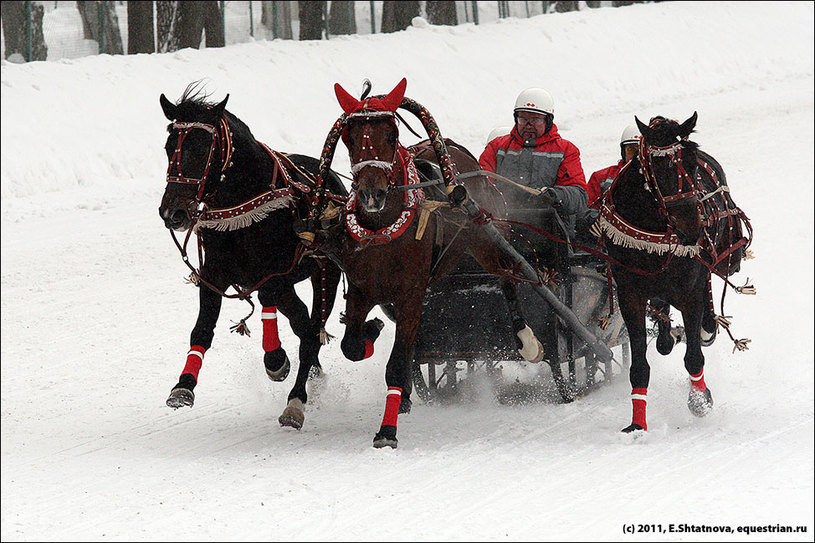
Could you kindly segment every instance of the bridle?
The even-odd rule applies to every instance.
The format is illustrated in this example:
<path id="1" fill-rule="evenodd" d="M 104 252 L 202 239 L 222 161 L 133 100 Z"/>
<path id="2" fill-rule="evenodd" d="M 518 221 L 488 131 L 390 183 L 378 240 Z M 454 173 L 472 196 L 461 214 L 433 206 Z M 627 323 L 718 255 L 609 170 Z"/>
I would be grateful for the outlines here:
<path id="1" fill-rule="evenodd" d="M 638 157 L 648 188 L 656 193 L 660 206 L 660 212 L 668 216 L 667 209 L 689 198 L 698 197 L 698 187 L 691 176 L 684 167 L 683 160 L 686 138 L 663 147 L 642 143 L 640 147 Z M 653 157 L 667 157 L 677 170 L 677 193 L 667 196 L 663 195 L 653 169 Z"/>
<path id="2" fill-rule="evenodd" d="M 171 124 L 172 129 L 178 130 L 178 137 L 175 149 L 170 158 L 167 171 L 167 182 L 197 185 L 197 192 L 194 204 L 196 209 L 203 198 L 206 182 L 209 176 L 216 150 L 219 150 L 219 158 L 221 165 L 221 176 L 223 180 L 223 173 L 230 165 L 233 148 L 231 132 L 226 117 L 222 116 L 217 126 L 201 122 L 175 122 Z M 202 177 L 189 177 L 184 175 L 181 165 L 182 147 L 187 136 L 195 129 L 207 131 L 211 135 L 212 139 Z"/>
<path id="3" fill-rule="evenodd" d="M 398 151 L 399 145 L 397 140 L 390 161 L 381 160 L 371 142 L 371 120 L 389 119 L 395 129 L 395 112 L 385 111 L 364 110 L 348 114 L 345 121 L 346 126 L 342 134 L 343 141 L 348 145 L 347 136 L 348 125 L 352 122 L 362 122 L 362 140 L 360 153 L 356 160 L 351 156 L 351 172 L 354 179 L 351 187 L 357 189 L 356 176 L 364 167 L 375 167 L 383 170 L 388 180 L 388 190 L 396 185 L 395 172 L 398 165 L 399 155 Z"/>

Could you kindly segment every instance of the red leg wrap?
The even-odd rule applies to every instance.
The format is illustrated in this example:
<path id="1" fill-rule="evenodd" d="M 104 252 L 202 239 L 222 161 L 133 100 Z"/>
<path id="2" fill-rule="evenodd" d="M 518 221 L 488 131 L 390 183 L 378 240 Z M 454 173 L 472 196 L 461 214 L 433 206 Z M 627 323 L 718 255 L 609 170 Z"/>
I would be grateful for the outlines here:
<path id="1" fill-rule="evenodd" d="M 264 307 L 261 315 L 263 326 L 263 346 L 264 352 L 269 352 L 278 349 L 281 345 L 279 338 L 278 332 L 277 315 L 276 306 L 272 306 L 270 307 Z"/>
<path id="2" fill-rule="evenodd" d="M 372 341 L 368 339 L 364 340 L 365 349 L 365 353 L 363 359 L 366 359 L 372 356 L 374 352 L 374 346 Z"/>
<path id="3" fill-rule="evenodd" d="M 400 406 L 402 389 L 397 387 L 388 387 L 388 390 L 386 400 L 386 405 L 382 425 L 389 425 L 395 427 L 397 426 L 398 411 Z"/>
<path id="4" fill-rule="evenodd" d="M 632 424 L 637 424 L 647 431 L 646 414 L 646 402 L 647 388 L 633 388 L 631 395 L 633 410 Z"/>
<path id="5" fill-rule="evenodd" d="M 691 382 L 691 386 L 695 389 L 700 392 L 704 392 L 706 389 L 706 384 L 704 378 L 704 369 L 695 375 L 690 375 Z"/>
<path id="6" fill-rule="evenodd" d="M 193 345 L 188 353 L 185 366 L 182 375 L 186 373 L 192 374 L 196 381 L 197 382 L 200 369 L 202 365 L 204 354 L 206 349 L 204 347 L 197 345 Z"/>

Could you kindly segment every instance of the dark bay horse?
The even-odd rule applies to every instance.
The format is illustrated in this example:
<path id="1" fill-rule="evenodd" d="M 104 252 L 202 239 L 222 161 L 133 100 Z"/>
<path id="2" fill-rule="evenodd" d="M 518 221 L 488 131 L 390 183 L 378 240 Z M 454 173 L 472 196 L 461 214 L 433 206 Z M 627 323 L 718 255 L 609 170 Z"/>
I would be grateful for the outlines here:
<path id="1" fill-rule="evenodd" d="M 323 257 L 305 253 L 293 228 L 295 221 L 308 212 L 307 196 L 319 167 L 318 161 L 311 157 L 278 153 L 255 140 L 248 127 L 225 108 L 229 95 L 221 103 L 207 103 L 194 84 L 188 87 L 177 104 L 172 104 L 162 93 L 160 103 L 165 115 L 171 122 L 165 148 L 168 159 L 167 186 L 158 212 L 170 231 L 188 231 L 183 246 L 173 237 L 192 273 L 191 278 L 199 289 L 199 313 L 190 337 L 190 349 L 185 366 L 166 403 L 173 408 L 194 405 L 194 392 L 205 351 L 210 348 L 223 297 L 235 297 L 251 301 L 249 295 L 256 289 L 262 310 L 264 363 L 267 375 L 272 381 L 283 381 L 289 373 L 290 361 L 278 338 L 277 310 L 286 317 L 300 341 L 298 373 L 285 410 L 278 420 L 281 424 L 299 429 L 303 425 L 307 378 L 320 372 L 318 357 L 324 333 L 322 327 L 332 308 L 341 274 L 340 269 Z M 295 291 L 295 284 L 310 278 L 314 292 L 311 313 Z M 337 176 L 331 172 L 326 181 L 328 193 L 344 202 L 347 192 Z M 198 240 L 200 271 L 191 266 L 186 254 L 186 245 L 193 232 Z M 240 333 L 246 330 L 245 319 L 236 328 Z M 238 295 L 228 295 L 224 292 L 232 286 Z"/>
<path id="2" fill-rule="evenodd" d="M 598 225 L 602 231 L 609 256 L 613 258 L 611 268 L 616 283 L 620 308 L 629 334 L 632 360 L 630 371 L 633 412 L 632 423 L 622 431 L 646 430 L 646 398 L 651 369 L 646 358 L 646 307 L 649 299 L 657 298 L 678 309 L 683 317 L 686 342 L 685 367 L 690 377 L 690 388 L 687 404 L 692 414 L 701 417 L 709 413 L 713 406 L 712 394 L 704 379 L 704 357 L 701 347 L 712 342 L 717 328 L 717 320 L 713 311 L 710 281 L 712 272 L 724 278 L 738 271 L 746 248 L 751 241 L 742 236 L 742 221 L 749 227 L 749 221 L 732 201 L 721 166 L 688 138 L 698 118 L 696 112 L 683 123 L 657 116 L 647 126 L 634 117 L 643 137 L 639 155 L 623 168 L 604 198 Z M 667 354 L 673 346 L 672 342 L 659 348 L 660 354 Z"/>
<path id="3" fill-rule="evenodd" d="M 453 269 L 467 251 L 486 271 L 505 278 L 511 275 L 510 265 L 482 228 L 473 224 L 468 216 L 450 209 L 443 184 L 411 188 L 420 183 L 419 168 L 429 175 L 437 158 L 431 153 L 426 154 L 427 161 L 416 165 L 412 152 L 399 143 L 395 114 L 403 99 L 407 81 L 403 79 L 387 96 L 358 100 L 336 84 L 335 91 L 346 116 L 341 138 L 349 151 L 353 177 L 352 191 L 345 208 L 346 231 L 342 243 L 342 262 L 349 282 L 345 316 L 346 327 L 342 345 L 343 354 L 352 361 L 370 357 L 382 326 L 378 319 L 365 321 L 374 305 L 393 304 L 396 324 L 395 341 L 386 367 L 385 378 L 388 389 L 384 417 L 373 443 L 375 447 L 396 447 L 397 414 L 409 412 L 410 402 L 412 348 L 422 312 L 423 302 L 428 285 Z M 473 199 L 495 216 L 506 216 L 506 206 L 500 194 L 484 176 L 467 179 L 466 188 Z M 520 353 L 530 361 L 540 361 L 543 348 L 521 316 L 517 301 L 509 297 L 510 309 L 516 319 Z M 460 173 L 479 170 L 477 160 L 465 150 L 450 145 L 448 151 L 454 168 Z M 514 284 L 508 279 L 506 290 L 514 292 Z M 420 146 L 414 152 L 428 149 Z"/>

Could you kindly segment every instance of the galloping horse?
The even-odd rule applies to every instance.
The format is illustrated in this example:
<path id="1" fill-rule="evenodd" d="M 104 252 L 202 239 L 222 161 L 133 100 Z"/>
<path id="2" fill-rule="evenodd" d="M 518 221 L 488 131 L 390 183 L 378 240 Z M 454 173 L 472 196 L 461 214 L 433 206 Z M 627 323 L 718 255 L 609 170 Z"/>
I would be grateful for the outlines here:
<path id="1" fill-rule="evenodd" d="M 383 324 L 378 319 L 364 320 L 376 304 L 393 304 L 396 324 L 395 342 L 386 366 L 385 379 L 388 388 L 384 418 L 373 443 L 374 447 L 397 446 L 396 430 L 398 413 L 410 412 L 410 400 L 412 347 L 416 334 L 428 285 L 454 268 L 465 252 L 469 252 L 484 269 L 500 277 L 510 276 L 510 265 L 480 226 L 473 225 L 467 215 L 450 211 L 446 191 L 432 188 L 426 192 L 418 186 L 421 181 L 412 153 L 399 143 L 395 112 L 402 103 L 407 82 L 404 78 L 387 96 L 357 100 L 336 84 L 335 92 L 345 114 L 336 126 L 342 126 L 342 138 L 349 152 L 353 178 L 352 190 L 345 208 L 347 232 L 342 242 L 342 262 L 349 281 L 345 317 L 346 327 L 341 346 L 345 356 L 351 360 L 369 358 Z M 494 216 L 505 216 L 506 208 L 500 194 L 485 177 L 477 176 L 467 180 L 467 192 Z M 528 360 L 540 361 L 542 348 L 521 316 L 517 301 L 509 297 L 510 307 L 516 322 L 520 351 Z M 479 170 L 478 163 L 470 154 L 451 145 L 446 152 L 459 172 Z M 431 161 L 418 165 L 427 174 L 434 167 Z M 423 122 L 435 125 L 428 113 Z M 514 285 L 507 279 L 507 289 L 514 291 Z"/>
<path id="2" fill-rule="evenodd" d="M 303 425 L 307 378 L 320 371 L 318 356 L 324 334 L 321 328 L 332 308 L 341 274 L 339 268 L 322 257 L 305 253 L 293 227 L 298 218 L 308 212 L 307 194 L 311 192 L 314 176 L 318 171 L 318 161 L 311 157 L 278 153 L 256 140 L 246 125 L 225 108 L 229 95 L 219 104 L 207 103 L 191 84 L 178 103 L 173 105 L 162 93 L 160 103 L 165 115 L 171 122 L 165 148 L 168 157 L 167 186 L 158 210 L 192 272 L 191 279 L 199 287 L 199 314 L 190 338 L 190 349 L 185 367 L 166 404 L 173 408 L 193 405 L 195 388 L 205 352 L 211 345 L 223 297 L 234 297 L 251 301 L 249 295 L 256 289 L 262 308 L 264 364 L 268 378 L 282 382 L 290 372 L 290 362 L 278 338 L 277 310 L 288 319 L 292 329 L 300 340 L 298 373 L 285 410 L 278 420 L 281 424 L 299 429 Z M 311 315 L 293 287 L 307 278 L 311 279 L 314 292 Z M 343 201 L 347 192 L 335 174 L 329 172 L 326 186 L 331 197 Z M 189 263 L 185 247 L 192 232 L 197 236 L 200 270 L 196 270 Z M 183 246 L 176 240 L 173 231 L 188 231 Z M 235 329 L 246 333 L 244 318 Z M 235 296 L 224 293 L 231 286 L 239 293 Z"/>
<path id="3" fill-rule="evenodd" d="M 696 112 L 683 123 L 657 116 L 647 126 L 634 117 L 643 137 L 639 155 L 624 167 L 605 196 L 598 221 L 612 263 L 611 270 L 616 281 L 620 308 L 629 334 L 632 359 L 630 371 L 633 412 L 632 423 L 622 431 L 646 430 L 646 398 L 651 369 L 646 358 L 646 336 L 645 319 L 648 300 L 656 297 L 675 307 L 682 313 L 686 340 L 685 367 L 691 377 L 688 405 L 692 415 L 703 417 L 713 408 L 713 398 L 704 378 L 704 357 L 701 347 L 712 343 L 718 323 L 729 324 L 716 318 L 713 310 L 710 281 L 712 272 L 724 278 L 739 270 L 741 261 L 751 240 L 742 236 L 742 221 L 750 228 L 749 220 L 731 200 L 722 167 L 688 138 L 698 120 Z M 670 353 L 673 343 L 660 347 L 660 354 Z M 746 339 L 735 342 L 737 348 L 744 349 Z M 740 287 L 737 291 L 751 294 L 751 288 Z"/>

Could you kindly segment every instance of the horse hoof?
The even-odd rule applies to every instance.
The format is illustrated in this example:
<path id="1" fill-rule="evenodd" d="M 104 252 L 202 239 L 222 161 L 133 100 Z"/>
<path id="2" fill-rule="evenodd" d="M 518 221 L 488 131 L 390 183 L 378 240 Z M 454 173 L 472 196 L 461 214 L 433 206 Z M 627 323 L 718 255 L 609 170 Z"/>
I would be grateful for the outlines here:
<path id="1" fill-rule="evenodd" d="M 373 448 L 382 448 L 386 447 L 397 448 L 398 442 L 396 435 L 396 427 L 389 425 L 383 425 L 373 439 Z"/>
<path id="2" fill-rule="evenodd" d="M 304 404 L 298 399 L 291 399 L 278 420 L 281 426 L 288 426 L 300 430 L 303 425 L 305 417 L 304 412 Z"/>
<path id="3" fill-rule="evenodd" d="M 281 382 L 285 380 L 290 371 L 290 362 L 283 347 L 280 347 L 273 351 L 266 352 L 264 356 L 264 364 L 267 375 L 272 381 Z"/>
<path id="4" fill-rule="evenodd" d="M 697 391 L 695 388 L 692 388 L 689 394 L 688 401 L 688 408 L 693 415 L 697 417 L 703 417 L 710 413 L 713 407 L 712 395 L 709 388 L 707 388 L 702 392 Z"/>
<path id="5" fill-rule="evenodd" d="M 661 355 L 667 355 L 671 353 L 675 345 L 681 342 L 684 332 L 684 327 L 672 327 L 668 326 L 664 327 L 660 326 L 656 344 L 657 350 Z"/>
<path id="6" fill-rule="evenodd" d="M 186 406 L 192 407 L 194 403 L 194 394 L 192 390 L 179 387 L 172 390 L 166 402 L 166 406 L 176 409 Z"/>
<path id="7" fill-rule="evenodd" d="M 647 430 L 638 424 L 634 423 L 633 423 L 620 431 L 623 433 L 631 433 L 637 431 L 645 431 Z"/>
<path id="8" fill-rule="evenodd" d="M 408 398 L 403 397 L 401 400 L 398 412 L 398 414 L 406 414 L 410 413 L 412 405 L 412 401 Z"/>

